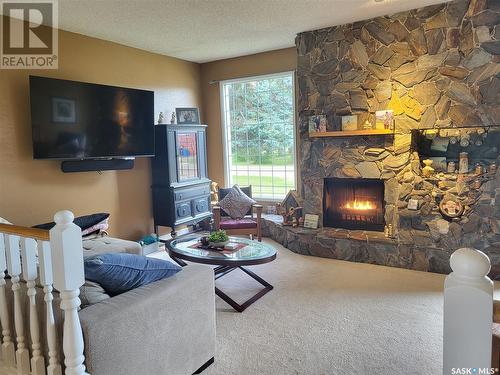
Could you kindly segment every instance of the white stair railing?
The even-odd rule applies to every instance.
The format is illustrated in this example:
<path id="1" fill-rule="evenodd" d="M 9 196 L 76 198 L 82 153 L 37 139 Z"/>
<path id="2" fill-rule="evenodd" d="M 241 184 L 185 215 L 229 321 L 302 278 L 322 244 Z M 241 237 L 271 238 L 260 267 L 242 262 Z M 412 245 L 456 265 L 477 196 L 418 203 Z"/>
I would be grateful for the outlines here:
<path id="1" fill-rule="evenodd" d="M 15 366 L 15 347 L 11 336 L 10 321 L 5 288 L 6 283 L 5 278 L 5 270 L 7 269 L 7 265 L 5 247 L 5 240 L 4 235 L 0 232 L 0 320 L 2 328 L 2 357 L 5 364 L 9 366 Z"/>
<path id="2" fill-rule="evenodd" d="M 57 339 L 57 333 L 52 300 L 53 302 L 53 297 L 52 293 L 53 277 L 52 264 L 50 252 L 50 244 L 46 241 L 38 241 L 38 248 L 40 272 L 40 281 L 43 286 L 46 316 L 46 327 L 49 363 L 47 370 L 47 375 L 62 375 L 62 369 L 59 361 Z"/>
<path id="3" fill-rule="evenodd" d="M 74 215 L 69 211 L 59 211 L 54 218 L 56 224 L 49 232 L 37 229 L 0 224 L 0 320 L 2 327 L 2 356 L 3 364 L 16 368 L 19 375 L 62 375 L 62 367 L 58 358 L 64 358 L 66 375 L 86 375 L 84 363 L 84 342 L 78 314 L 80 304 L 79 289 L 84 284 L 83 248 L 80 228 L 73 223 Z M 64 314 L 62 354 L 58 345 L 52 291 L 54 286 L 60 293 L 61 303 L 60 307 Z M 41 342 L 40 327 L 38 316 L 38 311 L 45 311 L 46 323 L 45 327 L 47 342 Z M 37 303 L 36 279 L 40 274 L 40 282 L 43 287 L 44 303 Z M 26 294 L 29 300 L 29 322 L 24 321 L 23 313 Z M 12 279 L 12 290 L 6 289 L 5 268 Z M 14 319 L 15 338 L 16 346 L 13 341 L 10 323 L 12 315 Z M 48 349 L 48 367 L 45 363 L 44 344 Z M 13 295 L 13 307 L 8 302 L 9 292 Z M 25 336 L 29 326 L 29 337 Z M 31 342 L 31 357 L 29 348 Z M 26 288 L 22 287 L 26 281 Z"/>
<path id="4" fill-rule="evenodd" d="M 69 211 L 60 211 L 54 215 L 55 226 L 50 231 L 50 243 L 54 282 L 54 287 L 60 291 L 61 301 L 61 308 L 64 312 L 63 341 L 64 363 L 66 367 L 65 374 L 70 375 L 78 375 L 85 374 L 84 357 L 84 341 L 78 313 L 78 309 L 81 303 L 79 298 L 80 288 L 85 283 L 83 257 L 83 250 L 81 229 L 73 223 L 74 215 Z"/>
<path id="5" fill-rule="evenodd" d="M 36 258 L 37 244 L 35 240 L 30 238 L 21 238 L 21 251 L 23 276 L 27 283 L 29 302 L 29 313 L 30 331 L 32 347 L 31 370 L 33 375 L 45 375 L 45 360 L 42 355 L 40 339 L 40 331 L 38 317 L 38 311 L 36 301 L 36 281 L 38 273 L 37 270 L 37 262 Z"/>
<path id="6" fill-rule="evenodd" d="M 17 345 L 16 354 L 16 363 L 19 375 L 30 374 L 30 369 L 29 352 L 27 348 L 25 334 L 25 325 L 23 313 L 23 301 L 21 281 L 21 274 L 20 241 L 20 237 L 16 235 L 6 235 L 5 243 L 6 247 L 7 269 L 12 281 L 12 291 L 14 295 L 14 324 L 16 335 L 16 341 Z"/>
<path id="7" fill-rule="evenodd" d="M 490 270 L 490 260 L 484 253 L 478 250 L 467 248 L 462 248 L 451 254 L 450 263 L 453 272 L 446 277 L 444 288 L 444 325 L 443 348 L 443 375 L 449 375 L 465 369 L 471 373 L 488 373 L 491 366 L 492 342 L 493 294 L 493 283 L 487 276 Z"/>

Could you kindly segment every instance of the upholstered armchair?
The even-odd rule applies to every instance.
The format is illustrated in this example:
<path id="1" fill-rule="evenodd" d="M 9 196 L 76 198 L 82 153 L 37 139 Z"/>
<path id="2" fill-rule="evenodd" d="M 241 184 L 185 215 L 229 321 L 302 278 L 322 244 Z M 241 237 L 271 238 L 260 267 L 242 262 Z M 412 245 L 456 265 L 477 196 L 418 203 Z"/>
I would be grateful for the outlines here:
<path id="1" fill-rule="evenodd" d="M 258 241 L 261 241 L 262 236 L 261 221 L 263 206 L 255 203 L 244 218 L 238 219 L 234 219 L 225 213 L 223 209 L 216 204 L 213 207 L 214 221 L 215 229 L 218 230 L 220 229 L 225 230 L 228 235 L 249 235 L 253 238 L 257 237 Z M 227 195 L 231 188 L 219 188 L 219 202 Z M 252 197 L 251 185 L 247 187 L 241 187 L 241 189 L 247 196 Z"/>

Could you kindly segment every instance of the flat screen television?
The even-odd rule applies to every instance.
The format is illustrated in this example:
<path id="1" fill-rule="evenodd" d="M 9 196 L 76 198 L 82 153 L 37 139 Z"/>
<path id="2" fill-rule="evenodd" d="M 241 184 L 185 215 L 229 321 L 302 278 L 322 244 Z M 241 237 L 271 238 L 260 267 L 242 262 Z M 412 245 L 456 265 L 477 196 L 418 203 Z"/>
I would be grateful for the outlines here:
<path id="1" fill-rule="evenodd" d="M 124 158 L 144 156 L 154 156 L 154 93 L 150 91 L 33 76 L 29 77 L 33 149 L 34 159 L 49 159 L 72 160 L 111 158 Z"/>

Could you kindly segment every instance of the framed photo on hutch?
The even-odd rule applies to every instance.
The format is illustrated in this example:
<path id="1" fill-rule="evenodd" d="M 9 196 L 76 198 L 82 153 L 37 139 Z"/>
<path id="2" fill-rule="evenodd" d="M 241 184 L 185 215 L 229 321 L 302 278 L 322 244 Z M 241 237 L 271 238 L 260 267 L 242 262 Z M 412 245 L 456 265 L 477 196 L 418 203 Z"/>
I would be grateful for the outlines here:
<path id="1" fill-rule="evenodd" d="M 200 124 L 199 112 L 198 108 L 176 108 L 176 112 L 177 124 L 181 125 L 188 124 Z"/>

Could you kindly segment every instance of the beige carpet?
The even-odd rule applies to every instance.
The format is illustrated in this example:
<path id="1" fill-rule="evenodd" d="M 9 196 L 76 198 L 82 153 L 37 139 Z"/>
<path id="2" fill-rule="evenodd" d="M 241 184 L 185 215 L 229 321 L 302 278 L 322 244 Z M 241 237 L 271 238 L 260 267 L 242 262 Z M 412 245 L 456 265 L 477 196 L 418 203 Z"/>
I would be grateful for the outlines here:
<path id="1" fill-rule="evenodd" d="M 217 347 L 215 361 L 203 374 L 209 375 L 326 374 L 330 375 L 363 374 L 418 374 L 433 375 L 441 373 L 442 351 L 442 289 L 444 276 L 435 274 L 298 255 L 269 240 L 265 240 L 278 248 L 278 259 L 271 263 L 250 268 L 276 288 L 242 313 L 236 313 L 217 296 Z M 240 302 L 257 289 L 258 284 L 238 270 L 216 281 L 219 287 Z"/>

